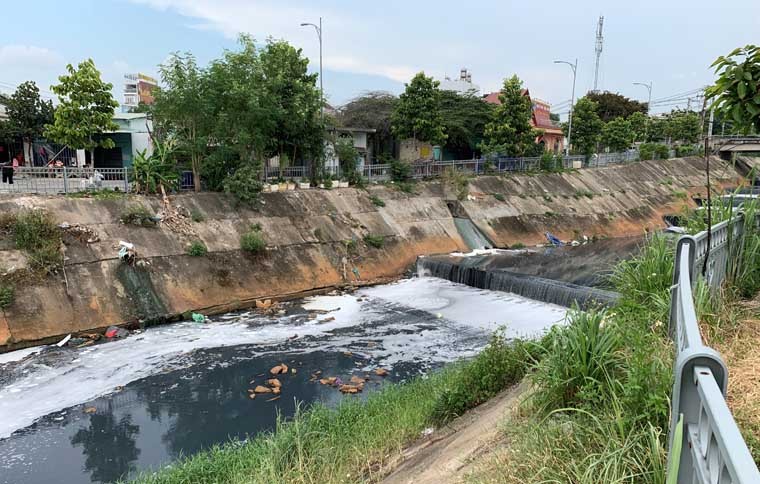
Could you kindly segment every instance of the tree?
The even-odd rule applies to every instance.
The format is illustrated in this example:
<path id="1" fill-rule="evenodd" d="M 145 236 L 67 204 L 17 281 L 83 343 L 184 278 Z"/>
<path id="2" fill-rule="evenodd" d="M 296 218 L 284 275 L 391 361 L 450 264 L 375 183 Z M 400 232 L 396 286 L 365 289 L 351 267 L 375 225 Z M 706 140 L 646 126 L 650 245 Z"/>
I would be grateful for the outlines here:
<path id="1" fill-rule="evenodd" d="M 635 136 L 629 120 L 619 117 L 607 122 L 604 126 L 601 133 L 601 140 L 602 144 L 614 152 L 622 152 L 629 148 L 632 143 Z"/>
<path id="2" fill-rule="evenodd" d="M 669 140 L 670 130 L 670 119 L 665 115 L 661 115 L 659 116 L 654 116 L 649 118 L 649 125 L 647 129 L 647 142 L 663 142 Z"/>
<path id="3" fill-rule="evenodd" d="M 443 143 L 446 139 L 443 119 L 440 112 L 440 91 L 438 87 L 440 83 L 431 77 L 426 77 L 422 71 L 412 78 L 410 83 L 406 84 L 405 92 L 401 94 L 392 114 L 391 122 L 394 135 L 402 139 L 413 138 L 417 140 L 434 144 Z"/>
<path id="4" fill-rule="evenodd" d="M 28 81 L 19 85 L 13 94 L 9 96 L 3 103 L 6 107 L 6 112 L 8 119 L 6 128 L 8 137 L 20 136 L 24 141 L 30 142 L 43 135 L 46 125 L 53 123 L 53 106 L 51 101 L 45 101 L 41 99 L 37 85 L 32 81 Z M 31 159 L 31 154 L 26 154 L 27 159 Z"/>
<path id="5" fill-rule="evenodd" d="M 597 104 L 597 113 L 603 122 L 608 122 L 616 118 L 621 117 L 626 118 L 635 112 L 647 113 L 647 103 L 642 103 L 628 98 L 617 93 L 605 91 L 600 93 L 590 92 L 585 96 Z"/>
<path id="6" fill-rule="evenodd" d="M 444 123 L 444 127 L 447 137 L 445 147 L 448 152 L 453 153 L 456 158 L 461 159 L 471 158 L 480 152 L 480 145 L 484 142 L 486 124 L 492 120 L 495 105 L 484 102 L 481 98 L 470 93 L 465 94 L 444 90 L 441 94 L 441 113 Z"/>
<path id="7" fill-rule="evenodd" d="M 693 111 L 679 110 L 673 110 L 668 117 L 668 133 L 670 140 L 688 144 L 694 144 L 698 143 L 701 135 L 702 127 L 701 119 L 699 114 Z"/>
<path id="8" fill-rule="evenodd" d="M 394 151 L 394 138 L 391 128 L 391 117 L 398 98 L 392 94 L 380 91 L 371 91 L 351 100 L 340 109 L 337 119 L 339 125 L 345 127 L 356 127 L 376 129 L 371 138 L 372 153 L 378 157 L 385 155 L 392 156 Z"/>
<path id="9" fill-rule="evenodd" d="M 59 77 L 60 84 L 51 87 L 52 91 L 59 96 L 59 103 L 54 112 L 54 122 L 45 128 L 45 136 L 59 143 L 74 149 L 85 149 L 91 151 L 91 160 L 94 164 L 94 151 L 96 147 L 113 148 L 115 143 L 109 138 L 96 139 L 97 135 L 118 129 L 118 125 L 113 121 L 114 111 L 118 106 L 111 93 L 113 85 L 102 81 L 101 76 L 92 59 L 87 59 L 74 68 L 70 63 L 66 67 L 68 74 Z"/>
<path id="10" fill-rule="evenodd" d="M 586 96 L 577 101 L 572 113 L 572 126 L 571 141 L 573 150 L 588 157 L 593 154 L 600 140 L 601 134 L 604 124 L 598 116 L 596 103 Z"/>
<path id="11" fill-rule="evenodd" d="M 532 107 L 530 99 L 523 94 L 522 81 L 514 74 L 511 78 L 505 79 L 499 96 L 500 104 L 496 107 L 492 121 L 485 126 L 485 136 L 486 140 L 482 147 L 483 151 L 489 153 L 503 153 L 509 156 L 524 156 L 534 150 L 535 140 L 540 133 L 531 126 L 530 121 L 532 117 Z"/>
<path id="12" fill-rule="evenodd" d="M 205 72 L 198 67 L 194 56 L 189 53 L 183 54 L 173 53 L 165 63 L 158 67 L 164 87 L 156 91 L 153 108 L 154 118 L 158 128 L 167 136 L 176 139 L 178 149 L 187 154 L 191 161 L 195 191 L 201 191 L 201 161 L 208 146 L 208 138 L 211 122 L 204 81 Z"/>
<path id="13" fill-rule="evenodd" d="M 642 142 L 646 140 L 646 136 L 648 128 L 649 121 L 649 117 L 642 112 L 636 111 L 627 118 L 630 124 L 633 136 L 633 142 Z"/>
<path id="14" fill-rule="evenodd" d="M 735 127 L 746 134 L 752 130 L 760 133 L 760 47 L 748 45 L 742 48 L 735 49 L 726 56 L 719 56 L 712 65 L 718 77 L 715 84 L 707 89 L 706 93 L 707 99 L 713 99 L 712 110 L 734 121 Z"/>

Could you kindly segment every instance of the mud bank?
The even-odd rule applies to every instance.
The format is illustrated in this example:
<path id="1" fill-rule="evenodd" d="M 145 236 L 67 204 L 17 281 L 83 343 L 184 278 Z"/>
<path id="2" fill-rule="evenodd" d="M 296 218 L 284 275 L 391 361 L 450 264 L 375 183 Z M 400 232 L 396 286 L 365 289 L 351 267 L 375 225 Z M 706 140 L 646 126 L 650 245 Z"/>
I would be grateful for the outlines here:
<path id="1" fill-rule="evenodd" d="M 381 185 L 368 189 L 312 190 L 265 194 L 259 210 L 236 207 L 232 199 L 216 192 L 173 196 L 173 203 L 194 214 L 189 233 L 181 233 L 161 224 L 155 228 L 124 225 L 118 221 L 129 205 L 139 204 L 158 214 L 161 210 L 160 199 L 134 196 L 113 200 L 76 199 L 63 197 L 0 197 L 0 213 L 13 212 L 28 208 L 45 208 L 58 223 L 80 224 L 98 236 L 92 244 L 72 238 L 66 242 L 66 274 L 18 286 L 14 302 L 0 314 L 0 351 L 51 340 L 67 334 L 119 324 L 138 324 L 178 317 L 189 311 L 219 313 L 245 307 L 262 298 L 291 298 L 347 284 L 366 285 L 397 278 L 420 256 L 469 250 L 454 224 L 454 216 L 468 218 L 498 247 L 543 242 L 546 230 L 564 238 L 583 235 L 627 236 L 663 226 L 662 215 L 680 211 L 684 205 L 692 206 L 691 196 L 704 193 L 704 162 L 698 158 L 639 163 L 559 174 L 482 177 L 471 180 L 467 200 L 456 201 L 452 192 L 437 182 L 420 183 L 412 195 Z M 268 248 L 263 254 L 253 255 L 240 251 L 240 235 L 259 223 Z M 8 239 L 0 239 L 0 268 L 23 268 L 28 262 Z M 116 257 L 119 240 L 135 243 L 142 265 L 134 267 L 122 265 Z M 715 185 L 736 185 L 740 177 L 731 166 L 716 160 L 712 166 Z M 208 255 L 196 258 L 186 254 L 192 240 L 201 240 L 208 248 Z M 383 237 L 382 247 L 373 247 L 362 242 L 366 235 Z M 382 208 L 372 204 L 371 194 L 383 200 Z"/>

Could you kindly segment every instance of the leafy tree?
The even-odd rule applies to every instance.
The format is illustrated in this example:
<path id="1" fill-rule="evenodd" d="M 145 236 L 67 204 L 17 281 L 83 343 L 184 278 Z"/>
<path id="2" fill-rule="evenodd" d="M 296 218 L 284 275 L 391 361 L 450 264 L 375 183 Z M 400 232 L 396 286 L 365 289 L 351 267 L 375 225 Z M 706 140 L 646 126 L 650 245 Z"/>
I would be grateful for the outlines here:
<path id="1" fill-rule="evenodd" d="M 492 120 L 495 105 L 485 102 L 479 97 L 469 93 L 464 95 L 451 91 L 443 90 L 441 94 L 441 112 L 447 137 L 445 148 L 457 158 L 462 159 L 470 158 L 480 152 L 479 146 L 484 142 L 486 124 Z"/>
<path id="2" fill-rule="evenodd" d="M 522 81 L 515 75 L 508 79 L 505 79 L 499 97 L 501 103 L 496 107 L 492 121 L 485 126 L 485 136 L 486 140 L 482 147 L 484 152 L 491 153 L 504 153 L 510 156 L 524 156 L 533 152 L 536 138 L 541 132 L 531 127 L 532 108 L 530 99 L 523 94 Z"/>
<path id="3" fill-rule="evenodd" d="M 175 147 L 175 143 L 173 139 L 164 142 L 153 139 L 153 145 L 154 149 L 151 155 L 147 155 L 147 151 L 143 150 L 137 153 L 132 168 L 132 176 L 130 177 L 134 185 L 134 190 L 138 193 L 144 193 L 148 194 L 161 193 L 161 186 L 165 189 L 170 189 L 175 188 L 178 180 L 178 174 L 173 158 Z"/>
<path id="4" fill-rule="evenodd" d="M 19 136 L 24 140 L 30 142 L 39 137 L 44 133 L 45 126 L 52 123 L 54 109 L 51 101 L 45 101 L 41 99 L 37 85 L 32 81 L 28 81 L 19 85 L 13 94 L 7 97 L 4 103 L 6 107 L 6 113 L 8 117 L 7 126 L 8 136 Z"/>
<path id="5" fill-rule="evenodd" d="M 342 174 L 349 182 L 356 183 L 357 179 L 357 171 L 356 167 L 359 154 L 353 143 L 353 140 L 347 139 L 340 139 L 334 143 L 335 154 L 337 155 L 340 165 Z"/>
<path id="6" fill-rule="evenodd" d="M 391 118 L 398 98 L 392 94 L 380 91 L 371 91 L 351 100 L 340 109 L 337 119 L 339 125 L 345 127 L 358 127 L 376 129 L 371 138 L 372 153 L 378 157 L 385 155 L 392 156 L 394 151 L 394 138 L 391 128 Z"/>
<path id="7" fill-rule="evenodd" d="M 51 87 L 52 91 L 58 95 L 60 102 L 54 112 L 54 122 L 45 128 L 45 136 L 59 143 L 75 149 L 90 149 L 93 164 L 95 147 L 114 148 L 114 142 L 109 138 L 96 139 L 97 135 L 118 129 L 118 125 L 113 122 L 114 111 L 118 106 L 111 93 L 113 85 L 102 81 L 101 76 L 92 59 L 87 59 L 74 68 L 70 63 L 66 67 L 68 74 L 59 77 L 60 84 Z"/>
<path id="8" fill-rule="evenodd" d="M 716 112 L 734 121 L 735 127 L 746 133 L 753 129 L 760 133 L 760 47 L 748 45 L 742 48 L 735 49 L 726 56 L 719 56 L 711 66 L 715 68 L 718 78 L 715 84 L 707 89 L 706 96 L 714 101 L 712 109 Z"/>
<path id="9" fill-rule="evenodd" d="M 647 129 L 647 142 L 662 142 L 668 140 L 670 133 L 670 121 L 668 117 L 663 115 L 655 116 L 649 118 L 649 125 Z"/>
<path id="10" fill-rule="evenodd" d="M 154 119 L 159 129 L 167 136 L 176 139 L 178 148 L 190 158 L 195 190 L 201 191 L 201 161 L 207 150 L 210 128 L 212 124 L 205 81 L 205 71 L 198 67 L 194 56 L 188 53 L 184 54 L 173 53 L 167 61 L 159 67 L 159 70 L 164 88 L 155 91 L 155 98 L 153 107 Z"/>
<path id="11" fill-rule="evenodd" d="M 626 118 L 635 112 L 647 113 L 647 103 L 642 103 L 628 98 L 618 93 L 614 93 L 606 91 L 600 93 L 590 92 L 585 96 L 597 104 L 597 113 L 603 122 L 608 122 L 616 118 L 621 117 Z"/>
<path id="12" fill-rule="evenodd" d="M 637 111 L 630 115 L 627 119 L 630 124 L 633 136 L 633 142 L 641 142 L 646 140 L 646 136 L 648 128 L 649 121 L 649 117 L 641 112 Z"/>
<path id="13" fill-rule="evenodd" d="M 440 83 L 420 72 L 412 78 L 411 82 L 406 85 L 405 92 L 401 94 L 393 112 L 391 120 L 393 134 L 402 139 L 412 138 L 425 142 L 436 144 L 443 143 L 446 139 L 444 122 L 440 112 L 441 106 L 441 92 L 438 88 Z"/>
<path id="14" fill-rule="evenodd" d="M 600 140 L 604 122 L 598 117 L 596 103 L 587 97 L 583 97 L 577 101 L 572 113 L 573 128 L 571 140 L 573 150 L 588 157 L 594 153 L 596 147 Z M 567 135 L 567 129 L 565 129 L 565 135 Z"/>
<path id="15" fill-rule="evenodd" d="M 619 152 L 624 151 L 629 148 L 635 136 L 629 120 L 619 117 L 607 122 L 602 129 L 601 138 L 602 144 L 614 152 Z"/>
<path id="16" fill-rule="evenodd" d="M 667 132 L 671 141 L 676 141 L 689 144 L 698 143 L 701 135 L 702 124 L 700 115 L 693 111 L 679 110 L 673 110 L 668 117 L 668 128 Z"/>

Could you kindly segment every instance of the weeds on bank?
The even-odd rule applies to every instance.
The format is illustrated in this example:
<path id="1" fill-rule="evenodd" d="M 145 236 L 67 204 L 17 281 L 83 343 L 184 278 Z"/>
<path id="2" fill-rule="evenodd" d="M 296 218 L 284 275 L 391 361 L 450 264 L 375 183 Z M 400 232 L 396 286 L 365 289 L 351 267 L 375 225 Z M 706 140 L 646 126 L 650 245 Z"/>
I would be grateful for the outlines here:
<path id="1" fill-rule="evenodd" d="M 48 212 L 41 210 L 25 210 L 20 212 L 6 215 L 0 222 L 0 236 L 11 236 L 16 248 L 24 252 L 28 260 L 30 270 L 33 274 L 43 276 L 55 273 L 60 267 L 62 263 L 62 256 L 60 251 L 61 241 L 61 234 L 52 217 Z"/>
<path id="2" fill-rule="evenodd" d="M 383 247 L 385 240 L 383 236 L 379 235 L 368 234 L 363 237 L 364 242 L 368 245 L 374 248 L 378 249 Z"/>
<path id="3" fill-rule="evenodd" d="M 240 246 L 243 251 L 255 254 L 263 252 L 266 248 L 266 242 L 262 233 L 261 225 L 255 224 L 247 231 L 240 236 Z"/>
<path id="4" fill-rule="evenodd" d="M 370 195 L 370 200 L 374 206 L 379 207 L 385 207 L 385 203 L 381 198 L 376 195 Z"/>
<path id="5" fill-rule="evenodd" d="M 157 220 L 154 214 L 142 204 L 131 204 L 125 207 L 119 218 L 120 222 L 126 225 L 131 225 L 149 227 L 157 227 Z"/>
<path id="6" fill-rule="evenodd" d="M 188 246 L 187 254 L 194 257 L 200 257 L 204 256 L 209 252 L 206 246 L 203 242 L 199 240 L 195 240 Z"/>

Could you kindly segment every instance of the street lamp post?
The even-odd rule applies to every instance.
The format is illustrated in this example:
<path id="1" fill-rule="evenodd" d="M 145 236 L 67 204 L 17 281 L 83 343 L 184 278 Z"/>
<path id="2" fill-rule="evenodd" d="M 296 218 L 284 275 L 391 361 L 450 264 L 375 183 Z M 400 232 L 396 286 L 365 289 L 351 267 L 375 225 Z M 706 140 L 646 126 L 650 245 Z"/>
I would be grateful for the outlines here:
<path id="1" fill-rule="evenodd" d="M 574 63 L 571 63 L 567 61 L 557 60 L 554 61 L 555 64 L 565 64 L 569 65 L 572 69 L 573 73 L 573 85 L 572 89 L 570 110 L 568 123 L 568 127 L 567 146 L 565 147 L 565 151 L 566 155 L 569 155 L 570 151 L 572 128 L 573 115 L 574 107 L 574 99 L 576 82 L 577 66 L 577 57 Z"/>
<path id="2" fill-rule="evenodd" d="M 317 33 L 319 42 L 319 69 L 320 91 L 320 114 L 323 124 L 324 122 L 324 98 L 323 83 L 322 60 L 322 16 L 319 19 L 319 24 L 307 23 L 301 23 L 300 26 L 310 26 L 314 27 Z"/>
<path id="3" fill-rule="evenodd" d="M 646 87 L 648 91 L 647 115 L 647 121 L 645 125 L 645 139 L 648 135 L 648 128 L 650 120 L 651 114 L 651 102 L 652 84 L 651 80 L 649 84 L 638 82 L 634 82 L 633 85 L 637 85 Z"/>

